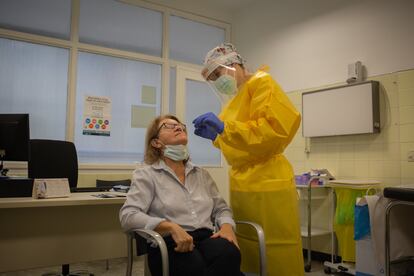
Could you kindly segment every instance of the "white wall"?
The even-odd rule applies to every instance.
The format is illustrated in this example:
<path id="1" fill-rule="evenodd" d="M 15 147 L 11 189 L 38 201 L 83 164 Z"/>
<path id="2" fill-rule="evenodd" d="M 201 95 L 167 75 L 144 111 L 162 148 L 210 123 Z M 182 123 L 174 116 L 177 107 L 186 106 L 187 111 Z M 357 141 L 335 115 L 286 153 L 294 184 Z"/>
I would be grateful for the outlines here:
<path id="1" fill-rule="evenodd" d="M 345 1 L 321 0 L 307 0 L 273 1 L 263 0 L 244 7 L 235 14 L 232 23 L 233 41 L 240 52 L 247 60 L 251 68 L 256 68 L 262 64 L 270 65 L 272 74 L 286 91 L 316 87 L 339 82 L 344 82 L 347 77 L 347 64 L 360 60 L 367 67 L 368 77 L 407 69 L 414 68 L 414 33 L 412 29 L 414 25 L 414 1 L 408 0 L 349 0 Z"/>
<path id="2" fill-rule="evenodd" d="M 305 142 L 300 130 L 285 153 L 295 169 L 295 173 L 299 174 L 314 168 L 327 168 L 338 178 L 375 179 L 381 181 L 384 186 L 413 183 L 414 179 L 414 162 L 407 162 L 407 152 L 414 149 L 414 122 L 412 118 L 414 111 L 414 70 L 397 73 L 392 72 L 414 69 L 414 18 L 411 14 L 414 10 L 414 0 L 300 0 L 280 1 L 262 0 L 243 8 L 234 14 L 232 25 L 233 42 L 247 61 L 249 68 L 254 69 L 263 64 L 270 65 L 271 73 L 288 94 L 297 108 L 301 110 L 301 93 L 305 90 L 324 87 L 338 83 L 344 83 L 347 78 L 347 64 L 360 60 L 366 66 L 368 77 L 381 82 L 381 111 L 382 129 L 380 134 L 372 135 L 355 135 L 311 139 L 311 153 L 304 154 Z M 330 211 L 328 200 L 313 202 L 313 225 L 325 228 L 329 225 Z M 312 249 L 326 253 L 330 252 L 330 236 L 322 236 L 313 240 Z M 302 200 L 301 205 L 302 222 L 307 218 Z"/>

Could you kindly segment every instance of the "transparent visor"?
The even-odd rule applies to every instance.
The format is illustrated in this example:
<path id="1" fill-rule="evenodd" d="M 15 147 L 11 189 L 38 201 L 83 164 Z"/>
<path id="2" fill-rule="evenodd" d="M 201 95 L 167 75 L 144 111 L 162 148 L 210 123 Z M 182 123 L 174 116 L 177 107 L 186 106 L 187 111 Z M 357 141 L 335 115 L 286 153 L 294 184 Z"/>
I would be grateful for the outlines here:
<path id="1" fill-rule="evenodd" d="M 236 69 L 233 67 L 225 65 L 217 65 L 215 69 L 210 71 L 206 70 L 203 70 L 202 74 L 204 78 L 215 93 L 215 94 L 219 99 L 222 104 L 227 103 L 237 92 L 238 88 L 236 76 Z"/>

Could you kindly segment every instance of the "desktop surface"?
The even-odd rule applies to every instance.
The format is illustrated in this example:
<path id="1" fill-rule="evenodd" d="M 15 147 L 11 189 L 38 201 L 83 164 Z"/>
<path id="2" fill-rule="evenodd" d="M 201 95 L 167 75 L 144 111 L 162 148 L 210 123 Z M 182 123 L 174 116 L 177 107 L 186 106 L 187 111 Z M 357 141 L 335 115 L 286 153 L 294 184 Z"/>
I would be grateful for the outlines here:
<path id="1" fill-rule="evenodd" d="M 6 176 L 2 176 L 0 179 L 0 198 L 15 197 L 32 197 L 33 183 L 33 179 L 24 177 Z M 101 192 L 108 191 L 113 187 L 74 187 L 70 189 L 72 193 L 96 192 Z"/>
<path id="2" fill-rule="evenodd" d="M 40 199 L 34 199 L 31 197 L 18 197 L 0 198 L 0 209 L 9 208 L 18 208 L 41 207 L 66 206 L 74 206 L 97 205 L 119 205 L 121 207 L 126 200 L 125 193 L 117 192 L 85 192 L 83 193 L 71 193 L 69 197 L 54 198 Z M 97 195 L 103 195 L 101 194 L 115 195 L 115 197 L 109 197 L 105 198 L 101 197 L 97 197 Z"/>

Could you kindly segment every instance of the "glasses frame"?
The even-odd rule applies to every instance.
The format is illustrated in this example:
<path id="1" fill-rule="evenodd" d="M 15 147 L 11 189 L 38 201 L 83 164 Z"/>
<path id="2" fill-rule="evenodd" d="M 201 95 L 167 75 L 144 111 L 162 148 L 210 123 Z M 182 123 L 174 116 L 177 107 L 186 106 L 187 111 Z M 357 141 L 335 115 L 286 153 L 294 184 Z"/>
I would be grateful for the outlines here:
<path id="1" fill-rule="evenodd" d="M 154 138 L 158 138 L 160 130 L 163 128 L 169 129 L 172 130 L 176 129 L 179 125 L 181 127 L 184 132 L 186 132 L 187 126 L 185 124 L 181 123 L 169 123 L 165 122 L 161 124 L 161 125 L 157 130 L 156 134 Z M 167 125 L 173 126 L 171 127 L 167 127 Z"/>

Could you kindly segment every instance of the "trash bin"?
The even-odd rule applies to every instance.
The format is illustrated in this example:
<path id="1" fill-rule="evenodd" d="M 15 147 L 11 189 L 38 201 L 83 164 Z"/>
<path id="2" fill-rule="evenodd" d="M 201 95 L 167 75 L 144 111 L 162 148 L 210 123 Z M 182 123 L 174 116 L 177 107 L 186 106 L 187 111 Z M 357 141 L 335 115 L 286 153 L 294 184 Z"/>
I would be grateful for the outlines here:
<path id="1" fill-rule="evenodd" d="M 336 205 L 334 223 L 334 230 L 336 234 L 338 242 L 339 254 L 344 262 L 355 262 L 355 252 L 354 229 L 354 212 L 356 200 L 368 194 L 375 194 L 375 188 L 379 186 L 379 181 L 365 180 L 332 180 L 329 184 L 334 190 L 336 197 Z"/>

